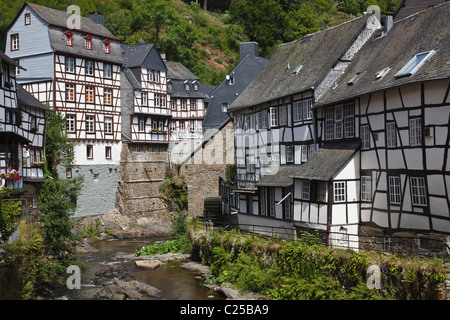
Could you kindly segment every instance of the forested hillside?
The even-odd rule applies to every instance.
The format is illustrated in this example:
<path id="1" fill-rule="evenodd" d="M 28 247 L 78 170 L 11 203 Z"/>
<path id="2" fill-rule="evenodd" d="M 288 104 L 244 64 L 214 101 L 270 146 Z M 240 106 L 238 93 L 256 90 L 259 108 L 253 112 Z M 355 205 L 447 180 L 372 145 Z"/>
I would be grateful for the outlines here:
<path id="1" fill-rule="evenodd" d="M 249 0 L 193 0 L 189 1 L 173 0 L 30 0 L 30 2 L 65 11 L 69 5 L 79 5 L 83 17 L 94 10 L 104 13 L 106 27 L 126 44 L 136 45 L 142 39 L 146 44 L 154 43 L 160 52 L 166 53 L 167 59 L 181 62 L 205 83 L 218 85 L 238 61 L 240 41 L 257 41 L 260 45 L 260 54 L 268 58 L 279 44 L 297 39 L 307 34 L 327 28 L 362 14 L 368 6 L 374 4 L 380 6 L 383 15 L 394 13 L 401 0 Z M 0 27 L 2 44 L 4 44 L 4 33 L 26 0 L 0 0 Z"/>

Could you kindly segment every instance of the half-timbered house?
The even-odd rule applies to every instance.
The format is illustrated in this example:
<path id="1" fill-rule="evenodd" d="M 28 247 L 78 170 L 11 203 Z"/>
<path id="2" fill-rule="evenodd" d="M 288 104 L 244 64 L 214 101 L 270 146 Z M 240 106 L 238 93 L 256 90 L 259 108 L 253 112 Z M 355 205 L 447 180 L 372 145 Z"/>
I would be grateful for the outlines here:
<path id="1" fill-rule="evenodd" d="M 54 112 L 59 112 L 65 116 L 67 136 L 74 142 L 75 168 L 61 168 L 61 174 L 70 179 L 77 175 L 84 175 L 85 179 L 82 191 L 77 203 L 77 210 L 75 214 L 79 216 L 104 213 L 114 208 L 114 201 L 119 175 L 118 171 L 120 159 L 121 143 L 120 76 L 123 57 L 119 40 L 101 24 L 101 15 L 95 14 L 96 22 L 89 18 L 45 7 L 30 3 L 26 3 L 7 30 L 6 43 L 6 52 L 26 69 L 17 76 L 17 82 L 42 102 L 48 104 Z"/>
<path id="2" fill-rule="evenodd" d="M 439 238 L 450 234 L 448 153 L 449 93 L 448 30 L 447 23 L 450 7 L 448 2 L 393 22 L 389 16 L 382 29 L 376 14 L 369 14 L 329 29 L 307 36 L 295 42 L 281 45 L 262 71 L 230 108 L 235 122 L 235 146 L 237 170 L 234 204 L 242 223 L 321 230 L 330 245 L 355 249 L 364 248 L 368 235 L 375 236 L 378 247 L 380 238 L 399 233 Z"/>
<path id="3" fill-rule="evenodd" d="M 24 69 L 0 51 L 1 62 L 0 109 L 0 187 L 13 187 L 13 196 L 20 197 L 24 202 L 24 207 L 27 211 L 28 217 L 37 213 L 38 193 L 38 184 L 43 182 L 43 161 L 47 113 L 50 109 L 40 102 L 33 96 L 16 83 L 15 75 Z"/>
<path id="4" fill-rule="evenodd" d="M 170 124 L 170 157 L 169 161 L 172 163 L 180 163 L 194 150 L 203 143 L 203 121 L 206 113 L 205 94 L 199 78 L 181 63 L 167 60 L 165 62 L 168 69 L 168 91 L 171 100 L 170 105 L 172 116 Z"/>
<path id="5" fill-rule="evenodd" d="M 141 41 L 138 46 L 122 45 L 124 56 L 124 62 L 123 75 L 121 80 L 122 120 L 122 149 L 120 182 L 117 197 L 117 207 L 122 212 L 137 214 L 150 212 L 155 215 L 155 219 L 161 220 L 167 209 L 159 193 L 158 187 L 165 178 L 165 169 L 169 140 L 169 123 L 171 118 L 170 97 L 167 90 L 167 68 L 161 56 L 154 45 L 147 45 Z"/>
<path id="6" fill-rule="evenodd" d="M 265 224 L 269 226 L 275 225 L 285 228 L 291 227 L 294 215 L 294 186 L 292 176 L 317 150 L 321 141 L 315 126 L 313 108 L 313 104 L 317 95 L 329 89 L 339 74 L 346 68 L 356 52 L 360 49 L 380 25 L 377 15 L 370 14 L 317 33 L 306 36 L 302 39 L 281 45 L 255 79 L 231 105 L 227 110 L 233 114 L 235 127 L 236 189 L 232 192 L 233 196 L 231 210 L 246 214 L 238 217 L 245 224 Z"/>

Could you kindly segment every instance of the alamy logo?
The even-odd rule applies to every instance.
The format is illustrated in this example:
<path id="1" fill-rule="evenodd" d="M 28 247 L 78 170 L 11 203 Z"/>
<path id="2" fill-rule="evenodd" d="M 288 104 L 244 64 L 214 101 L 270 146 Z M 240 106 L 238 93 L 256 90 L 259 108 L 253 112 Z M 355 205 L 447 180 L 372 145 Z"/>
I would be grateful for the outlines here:
<path id="1" fill-rule="evenodd" d="M 71 16 L 67 19 L 66 24 L 68 29 L 81 29 L 81 14 L 80 16 L 81 11 L 79 6 L 74 5 L 70 5 L 67 9 L 66 13 L 71 14 Z"/>
<path id="2" fill-rule="evenodd" d="M 75 265 L 70 265 L 67 269 L 66 273 L 71 274 L 67 279 L 66 284 L 68 289 L 72 290 L 73 289 L 80 289 L 81 287 L 81 274 L 80 267 Z"/>

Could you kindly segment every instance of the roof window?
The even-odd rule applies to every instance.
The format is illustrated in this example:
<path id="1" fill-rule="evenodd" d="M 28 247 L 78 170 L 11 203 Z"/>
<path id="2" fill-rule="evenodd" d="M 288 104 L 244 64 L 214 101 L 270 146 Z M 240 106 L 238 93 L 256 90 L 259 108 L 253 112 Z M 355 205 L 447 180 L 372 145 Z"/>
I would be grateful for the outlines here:
<path id="1" fill-rule="evenodd" d="M 414 74 L 425 62 L 428 58 L 432 56 L 435 52 L 434 50 L 430 50 L 432 51 L 424 52 L 415 55 L 394 77 L 410 76 Z"/>
<path id="2" fill-rule="evenodd" d="M 293 72 L 293 74 L 297 74 L 302 68 L 303 67 L 301 64 L 297 66 Z"/>

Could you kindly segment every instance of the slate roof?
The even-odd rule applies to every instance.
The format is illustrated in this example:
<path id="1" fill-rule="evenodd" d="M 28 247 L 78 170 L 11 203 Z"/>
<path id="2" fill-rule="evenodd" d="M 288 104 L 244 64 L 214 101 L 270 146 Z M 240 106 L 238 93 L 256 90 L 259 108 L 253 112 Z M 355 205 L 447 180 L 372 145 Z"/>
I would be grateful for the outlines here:
<path id="1" fill-rule="evenodd" d="M 431 7 L 449 0 L 403 0 L 394 16 L 394 20 L 399 20 L 426 9 L 430 8 Z"/>
<path id="2" fill-rule="evenodd" d="M 339 142 L 327 142 L 317 151 L 303 164 L 299 167 L 298 171 L 291 176 L 295 178 L 310 180 L 316 180 L 327 181 L 331 180 L 336 173 L 352 158 L 359 149 L 361 143 L 359 139 L 350 140 Z"/>
<path id="3" fill-rule="evenodd" d="M 290 165 L 288 166 L 280 166 L 275 174 L 268 175 L 262 176 L 260 180 L 256 184 L 256 186 L 261 187 L 287 187 L 292 186 L 293 182 L 293 176 L 297 175 L 301 169 L 301 166 L 297 165 Z"/>
<path id="4" fill-rule="evenodd" d="M 332 67 L 335 63 L 344 53 L 362 30 L 363 30 L 370 15 L 364 15 L 364 16 L 354 19 L 331 28 L 308 35 L 298 40 L 280 45 L 274 53 L 270 60 L 247 88 L 231 105 L 227 110 L 234 111 L 243 108 L 252 106 L 313 88 L 319 83 Z M 292 73 L 299 65 L 303 65 L 301 69 L 297 74 Z"/>
<path id="5" fill-rule="evenodd" d="M 121 48 L 121 43 L 112 41 L 110 43 L 110 53 L 108 54 L 104 52 L 104 47 L 103 40 L 94 36 L 92 39 L 92 50 L 85 50 L 85 39 L 86 35 L 79 34 L 74 31 L 72 37 L 73 45 L 69 46 L 65 44 L 65 36 L 66 30 L 51 27 L 48 29 L 51 45 L 55 51 L 79 55 L 97 60 L 100 60 L 122 64 L 124 59 Z"/>
<path id="6" fill-rule="evenodd" d="M 153 44 L 146 45 L 141 43 L 137 46 L 133 46 L 124 44 L 121 44 L 121 48 L 123 53 L 124 66 L 128 68 L 141 67 L 145 60 L 147 56 L 153 47 Z"/>
<path id="7" fill-rule="evenodd" d="M 25 3 L 41 18 L 45 21 L 51 26 L 56 26 L 64 29 L 68 29 L 67 24 L 68 19 L 72 14 L 67 13 L 63 11 L 58 10 L 35 4 L 27 2 Z M 74 29 L 88 34 L 100 36 L 106 38 L 117 41 L 121 41 L 117 37 L 112 34 L 105 26 L 96 23 L 90 19 L 86 17 L 80 17 L 80 29 Z"/>
<path id="8" fill-rule="evenodd" d="M 37 99 L 30 93 L 24 89 L 21 85 L 17 84 L 17 92 L 18 102 L 19 104 L 45 110 L 50 110 L 48 106 L 42 103 Z"/>
<path id="9" fill-rule="evenodd" d="M 0 50 L 0 59 L 16 67 L 20 67 L 21 69 L 26 70 L 22 67 L 15 61 L 5 54 L 4 52 Z"/>
<path id="10" fill-rule="evenodd" d="M 240 57 L 240 61 L 230 74 L 235 75 L 235 82 L 233 86 L 228 85 L 228 82 L 225 78 L 221 83 L 211 94 L 212 99 L 211 100 L 203 122 L 203 128 L 216 128 L 229 117 L 228 113 L 222 112 L 222 102 L 228 102 L 230 106 L 235 100 L 248 86 L 267 63 L 269 59 L 247 53 L 244 57 Z"/>
<path id="11" fill-rule="evenodd" d="M 169 79 L 186 80 L 199 80 L 201 79 L 194 74 L 180 62 L 170 61 L 164 60 L 168 70 L 167 75 L 168 80 Z"/>
<path id="12" fill-rule="evenodd" d="M 334 88 L 329 90 L 315 103 L 314 107 L 330 104 L 373 92 L 417 82 L 440 79 L 448 79 L 450 75 L 450 44 L 449 33 L 450 1 L 395 22 L 387 34 L 383 34 L 381 30 L 372 37 L 353 58 L 352 62 L 341 77 L 336 82 Z M 436 51 L 412 76 L 394 77 L 416 54 L 431 50 Z M 382 79 L 376 79 L 376 74 L 386 68 L 392 68 Z M 362 74 L 358 80 L 351 85 L 347 83 L 358 73 Z"/>

